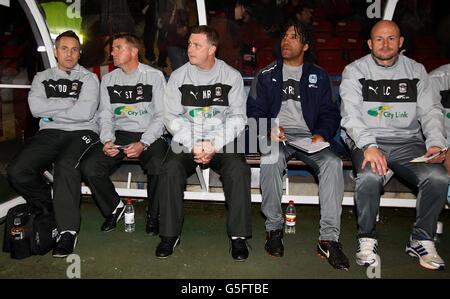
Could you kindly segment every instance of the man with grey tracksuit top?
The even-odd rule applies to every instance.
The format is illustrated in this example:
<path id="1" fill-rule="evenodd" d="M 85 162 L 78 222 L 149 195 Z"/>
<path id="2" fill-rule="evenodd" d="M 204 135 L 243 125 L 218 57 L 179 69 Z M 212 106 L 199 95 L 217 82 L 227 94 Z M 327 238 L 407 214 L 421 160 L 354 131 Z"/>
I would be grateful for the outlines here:
<path id="1" fill-rule="evenodd" d="M 416 220 L 405 250 L 411 256 L 418 257 L 422 266 L 431 269 L 444 269 L 444 262 L 437 253 L 433 240 L 439 215 L 445 203 L 449 179 L 442 164 L 445 156 L 441 151 L 446 145 L 442 107 L 423 65 L 398 53 L 403 41 L 398 27 L 393 21 L 380 21 L 373 27 L 368 44 L 372 53 L 348 65 L 343 72 L 340 93 L 342 100 L 341 113 L 344 132 L 343 137 L 350 148 L 354 167 L 357 174 L 355 193 L 358 221 L 358 247 L 355 261 L 360 265 L 369 265 L 376 266 L 380 260 L 376 250 L 378 245 L 375 227 L 384 177 L 387 173 L 388 167 L 418 189 L 416 209 Z M 412 163 L 411 160 L 422 155 L 430 156 L 437 153 L 441 153 L 426 163 Z"/>
<path id="2" fill-rule="evenodd" d="M 316 252 L 328 260 L 334 268 L 348 270 L 349 262 L 343 251 L 339 241 L 340 233 L 340 221 L 344 188 L 344 183 L 341 159 L 329 148 L 310 154 L 298 150 L 285 141 L 308 137 L 312 142 L 331 141 L 339 127 L 340 117 L 338 107 L 332 98 L 331 82 L 325 70 L 313 64 L 304 61 L 305 51 L 309 51 L 309 32 L 306 26 L 299 22 L 288 23 L 281 45 L 282 60 L 278 60 L 265 68 L 255 77 L 247 102 L 247 117 L 256 119 L 258 123 L 268 120 L 275 119 L 274 123 L 265 131 L 258 132 L 261 138 L 269 138 L 272 144 L 270 153 L 261 153 L 261 176 L 260 181 L 262 197 L 261 209 L 265 216 L 266 235 L 265 250 L 272 256 L 280 257 L 284 256 L 283 233 L 284 221 L 281 205 L 283 190 L 283 175 L 287 167 L 287 161 L 294 157 L 303 161 L 313 168 L 319 179 L 320 219 L 320 234 Z"/>
<path id="3" fill-rule="evenodd" d="M 91 146 L 98 142 L 97 128 L 95 113 L 98 107 L 98 90 L 99 84 L 96 75 L 77 64 L 80 56 L 80 44 L 78 36 L 72 31 L 67 31 L 58 36 L 55 43 L 55 55 L 58 61 L 58 65 L 37 74 L 33 80 L 28 99 L 30 110 L 34 117 L 40 118 L 39 125 L 40 129 L 33 137 L 28 140 L 23 148 L 10 164 L 7 170 L 9 180 L 18 193 L 24 197 L 27 202 L 42 208 L 51 209 L 51 193 L 50 186 L 44 181 L 43 172 L 48 169 L 54 164 L 53 201 L 53 206 L 59 233 L 58 242 L 52 253 L 54 257 L 64 257 L 73 252 L 76 241 L 76 235 L 80 227 L 80 213 L 79 209 L 81 194 L 81 174 L 79 170 L 80 161 Z"/>
<path id="4" fill-rule="evenodd" d="M 250 169 L 246 162 L 243 152 L 237 153 L 234 147 L 236 137 L 243 132 L 246 120 L 245 103 L 245 94 L 241 74 L 221 60 L 214 58 L 218 43 L 218 36 L 215 30 L 207 26 L 200 26 L 193 29 L 189 39 L 188 52 L 189 62 L 173 72 L 168 82 L 164 99 L 165 107 L 164 121 L 167 129 L 173 136 L 172 144 L 164 163 L 158 182 L 157 195 L 160 201 L 160 233 L 161 241 L 154 254 L 159 258 L 166 258 L 172 254 L 175 246 L 179 243 L 183 220 L 183 199 L 187 176 L 195 172 L 197 165 L 208 165 L 219 172 L 224 188 L 225 198 L 229 211 L 227 219 L 227 232 L 230 238 L 232 257 L 238 261 L 243 261 L 249 256 L 245 238 L 251 235 Z"/>
<path id="5" fill-rule="evenodd" d="M 436 92 L 440 94 L 441 103 L 444 109 L 444 119 L 445 129 L 447 137 L 447 145 L 450 145 L 450 64 L 446 64 L 436 69 L 429 73 L 430 79 L 433 86 Z M 447 170 L 447 172 L 450 176 L 450 151 L 447 151 L 446 158 L 444 164 Z M 450 204 L 450 195 L 447 199 Z"/>
<path id="6" fill-rule="evenodd" d="M 139 159 L 149 178 L 148 184 L 156 180 L 165 154 L 168 146 L 162 136 L 165 131 L 163 121 L 163 97 L 165 85 L 165 79 L 162 72 L 139 62 L 138 57 L 140 42 L 139 38 L 130 33 L 124 33 L 113 36 L 112 51 L 115 66 L 120 67 L 102 77 L 100 92 L 100 106 L 98 114 L 100 131 L 100 143 L 89 153 L 83 162 L 81 167 L 83 175 L 92 191 L 95 199 L 102 213 L 106 219 L 100 229 L 106 232 L 113 230 L 123 215 L 124 205 L 120 199 L 111 180 L 110 176 L 120 165 L 125 157 Z M 148 187 L 149 210 L 158 203 L 154 197 L 154 189 Z M 157 224 L 152 230 L 147 233 L 156 234 Z M 157 222 L 157 213 L 153 220 Z"/>

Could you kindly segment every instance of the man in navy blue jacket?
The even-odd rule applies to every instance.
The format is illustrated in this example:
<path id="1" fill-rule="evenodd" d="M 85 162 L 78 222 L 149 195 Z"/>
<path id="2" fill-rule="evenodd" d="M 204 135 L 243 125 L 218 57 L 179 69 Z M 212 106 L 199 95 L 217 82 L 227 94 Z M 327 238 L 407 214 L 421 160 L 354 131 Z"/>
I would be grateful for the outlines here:
<path id="1" fill-rule="evenodd" d="M 320 235 L 316 251 L 328 260 L 333 267 L 348 270 L 349 263 L 339 242 L 341 213 L 344 185 L 341 159 L 328 148 L 311 154 L 298 150 L 285 142 L 301 138 L 311 139 L 312 143 L 330 141 L 339 127 L 340 117 L 337 105 L 333 101 L 330 80 L 326 71 L 316 65 L 304 62 L 304 55 L 308 48 L 308 31 L 303 24 L 295 22 L 288 25 L 281 43 L 281 53 L 282 59 L 271 64 L 261 71 L 254 79 L 247 102 L 247 117 L 254 118 L 261 127 L 267 125 L 267 130 L 259 128 L 259 139 L 269 138 L 271 145 L 271 151 L 261 156 L 261 171 L 262 211 L 266 217 L 265 223 L 267 234 L 265 249 L 271 256 L 283 257 L 283 217 L 281 208 L 282 188 L 282 177 L 287 165 L 287 160 L 293 157 L 302 160 L 313 168 L 319 179 L 319 188 L 321 212 Z"/>

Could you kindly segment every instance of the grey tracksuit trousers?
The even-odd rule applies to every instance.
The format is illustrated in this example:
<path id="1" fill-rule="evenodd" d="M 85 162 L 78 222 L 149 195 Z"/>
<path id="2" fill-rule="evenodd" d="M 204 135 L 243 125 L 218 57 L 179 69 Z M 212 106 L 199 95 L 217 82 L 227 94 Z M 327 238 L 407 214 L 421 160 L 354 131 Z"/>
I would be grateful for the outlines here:
<path id="1" fill-rule="evenodd" d="M 281 208 L 282 188 L 282 181 L 284 172 L 287 166 L 287 161 L 293 157 L 300 159 L 313 168 L 319 180 L 319 196 L 321 217 L 320 222 L 320 240 L 329 240 L 338 241 L 340 233 L 340 220 L 342 209 L 342 204 L 344 189 L 344 184 L 342 166 L 342 161 L 328 148 L 313 154 L 307 154 L 287 145 L 279 144 L 279 152 L 273 151 L 268 155 L 263 155 L 261 159 L 261 181 L 262 201 L 261 210 L 267 218 L 265 224 L 267 231 L 282 229 L 284 222 Z"/>
<path id="2" fill-rule="evenodd" d="M 439 215 L 445 203 L 449 181 L 449 178 L 442 164 L 410 163 L 409 161 L 424 154 L 426 150 L 424 143 L 420 140 L 394 145 L 381 142 L 377 138 L 377 143 L 380 149 L 385 155 L 389 167 L 395 174 L 400 176 L 418 189 L 416 208 L 416 221 L 414 225 L 411 237 L 418 240 L 433 240 Z M 355 201 L 357 209 L 358 221 L 358 238 L 367 237 L 372 238 L 376 238 L 375 224 L 378 211 L 383 184 L 383 177 L 371 171 L 370 163 L 367 164 L 364 170 L 361 169 L 363 158 L 363 151 L 352 145 L 351 150 L 353 164 L 357 173 L 355 192 Z"/>

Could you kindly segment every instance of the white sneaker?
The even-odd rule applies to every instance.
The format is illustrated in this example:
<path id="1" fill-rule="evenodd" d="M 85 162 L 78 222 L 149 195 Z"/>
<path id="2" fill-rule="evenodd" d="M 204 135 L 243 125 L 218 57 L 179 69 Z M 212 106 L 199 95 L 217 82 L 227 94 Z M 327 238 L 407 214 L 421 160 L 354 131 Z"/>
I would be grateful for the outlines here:
<path id="1" fill-rule="evenodd" d="M 445 264 L 441 257 L 438 254 L 435 247 L 435 243 L 433 241 L 425 240 L 415 240 L 411 239 L 406 246 L 405 251 L 408 254 L 413 257 L 419 257 L 420 265 L 428 269 L 437 270 L 442 270 L 445 268 Z"/>
<path id="2" fill-rule="evenodd" d="M 377 253 L 377 249 L 378 243 L 376 239 L 370 238 L 359 238 L 358 241 L 358 246 L 356 254 L 356 263 L 361 266 L 372 266 L 376 267 L 381 259 Z"/>

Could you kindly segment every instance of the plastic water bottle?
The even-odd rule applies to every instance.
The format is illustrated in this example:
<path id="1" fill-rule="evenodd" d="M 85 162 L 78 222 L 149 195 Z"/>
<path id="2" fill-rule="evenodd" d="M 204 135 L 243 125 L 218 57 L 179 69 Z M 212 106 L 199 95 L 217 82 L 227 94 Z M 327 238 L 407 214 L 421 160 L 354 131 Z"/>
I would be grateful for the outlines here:
<path id="1" fill-rule="evenodd" d="M 18 216 L 19 217 L 15 217 L 13 222 L 13 226 L 11 229 L 11 234 L 14 240 L 22 240 L 24 237 L 24 226 L 22 225 L 22 221 L 20 217 Z"/>
<path id="2" fill-rule="evenodd" d="M 131 198 L 128 198 L 127 201 L 125 208 L 124 214 L 125 226 L 125 232 L 134 232 L 135 230 L 135 224 L 134 209 Z"/>
<path id="3" fill-rule="evenodd" d="M 434 241 L 437 243 L 439 243 L 441 239 L 443 232 L 443 222 L 439 221 L 437 223 L 437 227 L 436 232 L 434 237 Z"/>
<path id="4" fill-rule="evenodd" d="M 295 234 L 296 218 L 296 211 L 293 200 L 289 201 L 289 204 L 286 209 L 285 220 L 285 234 Z"/>

